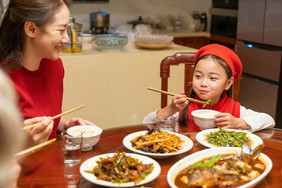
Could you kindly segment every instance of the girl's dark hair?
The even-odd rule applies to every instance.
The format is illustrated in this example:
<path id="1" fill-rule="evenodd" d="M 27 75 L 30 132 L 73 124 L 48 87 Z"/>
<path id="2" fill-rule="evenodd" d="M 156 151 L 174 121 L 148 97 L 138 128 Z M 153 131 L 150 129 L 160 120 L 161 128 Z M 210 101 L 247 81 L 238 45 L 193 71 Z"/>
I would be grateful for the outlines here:
<path id="1" fill-rule="evenodd" d="M 194 71 L 196 67 L 198 62 L 203 59 L 210 58 L 211 58 L 217 61 L 225 70 L 227 75 L 227 79 L 230 79 L 232 76 L 232 72 L 230 68 L 226 62 L 220 58 L 214 55 L 204 55 L 200 57 L 195 64 L 194 69 Z M 179 121 L 181 124 L 185 125 L 188 120 L 188 106 L 190 102 L 188 104 L 183 110 L 180 116 Z M 230 87 L 226 92 L 228 97 L 232 97 L 232 87 Z M 195 93 L 192 88 L 188 96 L 188 97 L 193 98 L 195 97 Z"/>
<path id="2" fill-rule="evenodd" d="M 27 21 L 35 23 L 37 27 L 43 26 L 48 23 L 52 22 L 53 16 L 56 11 L 64 4 L 69 8 L 71 4 L 71 0 L 10 0 L 9 4 L 2 21 L 0 28 L 0 66 L 5 69 L 8 70 L 14 69 L 20 67 L 22 61 L 24 48 L 25 36 L 24 25 Z"/>

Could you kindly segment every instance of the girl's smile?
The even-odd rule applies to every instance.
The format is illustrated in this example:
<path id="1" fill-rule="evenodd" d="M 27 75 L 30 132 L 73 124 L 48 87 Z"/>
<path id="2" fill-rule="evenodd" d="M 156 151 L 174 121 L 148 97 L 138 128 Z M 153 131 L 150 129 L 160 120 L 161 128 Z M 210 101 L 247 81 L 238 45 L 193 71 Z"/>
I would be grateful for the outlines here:
<path id="1" fill-rule="evenodd" d="M 206 90 L 200 90 L 198 91 L 202 94 L 205 94 L 209 92 Z"/>
<path id="2" fill-rule="evenodd" d="M 200 99 L 205 101 L 210 99 L 212 100 L 210 104 L 212 106 L 213 106 L 219 102 L 222 92 L 229 89 L 233 82 L 233 77 L 231 80 L 227 80 L 227 74 L 224 68 L 216 61 L 210 58 L 204 58 L 206 59 L 201 59 L 196 65 L 193 77 L 193 89 Z"/>

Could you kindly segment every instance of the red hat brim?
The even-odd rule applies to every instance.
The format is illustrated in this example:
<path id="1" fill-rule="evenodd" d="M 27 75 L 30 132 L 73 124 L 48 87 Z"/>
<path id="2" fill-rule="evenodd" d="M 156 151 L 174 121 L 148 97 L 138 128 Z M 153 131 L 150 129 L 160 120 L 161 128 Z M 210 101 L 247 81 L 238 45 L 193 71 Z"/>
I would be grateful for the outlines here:
<path id="1" fill-rule="evenodd" d="M 232 50 L 222 45 L 216 44 L 209 44 L 199 49 L 197 53 L 196 52 L 195 61 L 197 62 L 199 58 L 205 55 L 214 55 L 220 58 L 227 63 L 230 68 L 232 72 L 232 76 L 234 77 L 234 80 L 237 80 L 240 76 L 242 72 L 242 64 L 237 54 Z"/>

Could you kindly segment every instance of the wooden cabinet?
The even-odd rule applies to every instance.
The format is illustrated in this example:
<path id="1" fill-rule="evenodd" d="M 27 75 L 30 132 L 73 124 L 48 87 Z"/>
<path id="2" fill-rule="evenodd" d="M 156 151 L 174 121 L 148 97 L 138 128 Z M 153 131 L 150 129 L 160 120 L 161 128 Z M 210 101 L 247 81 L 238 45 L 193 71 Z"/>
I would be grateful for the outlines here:
<path id="1" fill-rule="evenodd" d="M 193 48 L 197 48 L 197 49 L 201 48 L 201 47 L 206 45 L 209 44 L 209 39 L 210 41 L 209 37 L 204 37 L 200 36 L 202 37 L 175 37 L 174 39 L 174 43 L 185 46 Z"/>
<path id="2" fill-rule="evenodd" d="M 268 45 L 272 45 L 282 47 L 282 39 L 281 35 L 282 29 L 282 21 L 281 23 L 282 15 L 282 7 L 281 0 L 255 0 L 257 1 L 249 0 L 245 0 L 243 1 L 239 1 L 238 18 L 237 35 L 237 39 L 252 42 L 260 43 Z"/>
<path id="3" fill-rule="evenodd" d="M 211 35 L 209 43 L 210 41 L 211 45 L 213 43 L 220 44 L 225 46 L 235 51 L 236 51 L 236 40 L 235 38 L 225 37 L 226 36 Z"/>

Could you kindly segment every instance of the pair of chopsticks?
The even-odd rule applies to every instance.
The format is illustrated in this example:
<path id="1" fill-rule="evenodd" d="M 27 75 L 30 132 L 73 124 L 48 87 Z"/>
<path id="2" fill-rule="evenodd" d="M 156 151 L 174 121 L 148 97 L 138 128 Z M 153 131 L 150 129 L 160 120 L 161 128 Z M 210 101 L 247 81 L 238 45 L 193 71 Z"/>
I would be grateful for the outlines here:
<path id="1" fill-rule="evenodd" d="M 210 98 L 208 101 L 202 101 L 195 99 L 187 97 L 186 98 L 187 100 L 197 103 L 203 104 L 203 107 L 207 106 L 211 100 Z M 177 95 L 178 94 L 171 93 L 166 91 L 160 90 L 153 88 L 149 87 L 146 89 L 153 91 L 168 95 L 173 96 Z"/>
<path id="2" fill-rule="evenodd" d="M 82 105 L 67 111 L 60 114 L 56 115 L 51 118 L 53 120 L 58 118 L 62 116 L 77 110 L 82 108 L 86 106 L 84 105 L 86 104 Z M 22 128 L 25 130 L 32 128 L 40 124 L 40 122 L 32 125 L 29 125 Z"/>
<path id="3" fill-rule="evenodd" d="M 56 138 L 54 138 L 50 140 L 45 142 L 32 147 L 17 153 L 14 157 L 17 159 L 20 159 L 27 156 L 32 154 L 36 152 L 46 146 L 56 141 Z"/>

